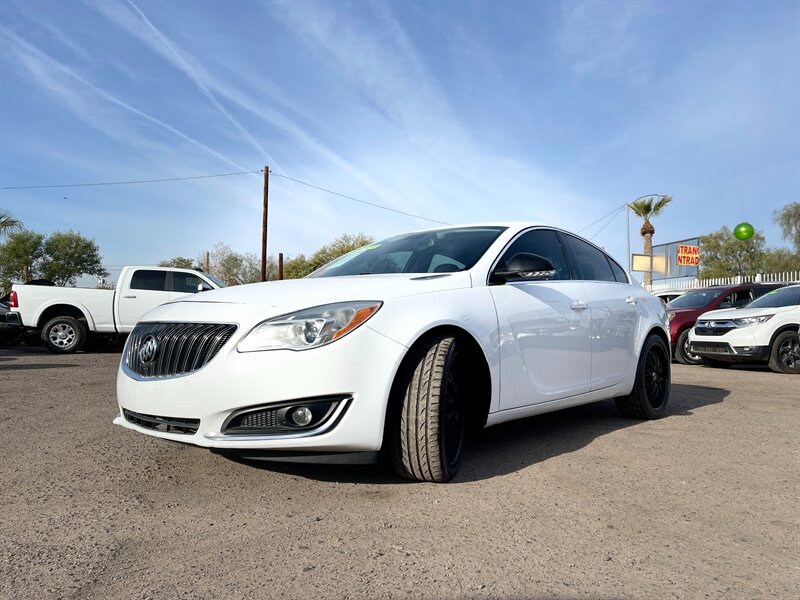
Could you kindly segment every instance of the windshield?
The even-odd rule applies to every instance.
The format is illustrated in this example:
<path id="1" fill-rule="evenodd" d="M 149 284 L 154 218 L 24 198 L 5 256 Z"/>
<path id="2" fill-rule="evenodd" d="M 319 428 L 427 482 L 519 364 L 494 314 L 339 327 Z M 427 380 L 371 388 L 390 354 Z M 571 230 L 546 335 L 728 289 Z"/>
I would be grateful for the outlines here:
<path id="1" fill-rule="evenodd" d="M 222 288 L 227 287 L 225 283 L 224 283 L 214 276 L 204 272 L 203 276 L 209 279 L 213 282 L 220 288 Z"/>
<path id="2" fill-rule="evenodd" d="M 667 304 L 667 308 L 700 308 L 708 306 L 713 300 L 721 295 L 724 290 L 707 290 L 703 291 L 690 291 L 676 298 Z"/>
<path id="3" fill-rule="evenodd" d="M 377 243 L 365 246 L 347 254 L 329 263 L 308 277 L 326 277 L 354 275 L 400 273 L 443 273 L 461 271 L 471 268 L 506 227 L 465 227 L 426 231 L 406 234 L 390 238 Z"/>
<path id="4" fill-rule="evenodd" d="M 800 286 L 792 286 L 771 291 L 748 304 L 746 308 L 774 308 L 800 305 Z"/>

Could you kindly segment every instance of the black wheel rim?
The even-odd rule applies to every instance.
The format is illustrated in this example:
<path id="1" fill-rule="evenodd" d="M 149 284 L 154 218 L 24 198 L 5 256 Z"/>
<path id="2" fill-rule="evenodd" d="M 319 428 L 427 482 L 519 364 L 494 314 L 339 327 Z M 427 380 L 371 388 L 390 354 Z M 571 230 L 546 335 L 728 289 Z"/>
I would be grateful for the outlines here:
<path id="1" fill-rule="evenodd" d="M 465 432 L 465 416 L 462 405 L 458 381 L 451 366 L 447 371 L 444 399 L 441 406 L 442 413 L 440 422 L 442 435 L 441 446 L 444 456 L 443 462 L 447 465 L 448 470 L 452 470 L 458 465 L 463 447 Z"/>
<path id="2" fill-rule="evenodd" d="M 781 363 L 789 369 L 800 369 L 800 337 L 794 336 L 789 336 L 781 342 L 778 351 L 778 356 Z"/>
<path id="3" fill-rule="evenodd" d="M 648 402 L 653 409 L 658 409 L 664 404 L 668 392 L 669 380 L 668 367 L 664 353 L 658 346 L 654 346 L 649 349 L 645 358 L 644 373 L 644 385 L 646 397 Z"/>

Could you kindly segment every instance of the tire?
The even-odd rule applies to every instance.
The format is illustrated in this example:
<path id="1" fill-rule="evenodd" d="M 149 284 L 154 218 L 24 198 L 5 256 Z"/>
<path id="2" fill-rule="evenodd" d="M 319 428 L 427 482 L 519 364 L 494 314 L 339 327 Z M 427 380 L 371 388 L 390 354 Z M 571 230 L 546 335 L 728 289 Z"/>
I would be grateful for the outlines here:
<path id="1" fill-rule="evenodd" d="M 453 478 L 459 469 L 466 431 L 467 417 L 459 384 L 465 380 L 459 376 L 458 342 L 453 336 L 437 336 L 429 341 L 420 351 L 398 383 L 399 410 L 390 426 L 390 454 L 393 466 L 398 475 L 413 480 L 444 483 Z"/>
<path id="2" fill-rule="evenodd" d="M 633 388 L 630 395 L 614 399 L 617 409 L 626 417 L 650 420 L 665 416 L 670 393 L 670 353 L 667 345 L 658 335 L 652 334 L 645 340 L 639 359 Z"/>
<path id="3" fill-rule="evenodd" d="M 688 338 L 690 329 L 686 329 L 679 335 L 676 346 L 675 353 L 675 357 L 678 362 L 689 365 L 698 365 L 702 364 L 702 358 L 689 352 L 688 347 Z"/>
<path id="4" fill-rule="evenodd" d="M 58 354 L 68 354 L 76 352 L 82 348 L 86 342 L 88 335 L 87 329 L 83 323 L 74 317 L 68 316 L 60 316 L 52 319 L 46 323 L 41 332 L 41 336 L 42 342 L 50 352 Z"/>
<path id="5" fill-rule="evenodd" d="M 776 337 L 772 344 L 769 362 L 769 368 L 776 373 L 793 374 L 800 374 L 800 338 L 797 331 L 784 331 Z"/>
<path id="6" fill-rule="evenodd" d="M 702 362 L 703 366 L 726 369 L 733 366 L 733 362 L 721 361 L 717 360 L 703 357 Z"/>

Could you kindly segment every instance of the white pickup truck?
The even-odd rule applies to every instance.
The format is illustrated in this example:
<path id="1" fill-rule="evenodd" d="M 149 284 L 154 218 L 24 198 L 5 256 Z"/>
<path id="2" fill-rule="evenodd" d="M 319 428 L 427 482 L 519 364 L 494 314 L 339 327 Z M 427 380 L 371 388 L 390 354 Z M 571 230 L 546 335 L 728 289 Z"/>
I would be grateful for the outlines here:
<path id="1" fill-rule="evenodd" d="M 129 333 L 145 313 L 162 304 L 173 301 L 188 294 L 224 287 L 222 283 L 205 273 L 186 269 L 143 266 L 125 266 L 121 272 L 115 290 L 59 287 L 36 285 L 13 285 L 9 304 L 12 320 L 17 321 L 25 328 L 41 330 L 42 343 L 53 353 L 72 353 L 82 349 L 90 332 L 104 334 Z"/>

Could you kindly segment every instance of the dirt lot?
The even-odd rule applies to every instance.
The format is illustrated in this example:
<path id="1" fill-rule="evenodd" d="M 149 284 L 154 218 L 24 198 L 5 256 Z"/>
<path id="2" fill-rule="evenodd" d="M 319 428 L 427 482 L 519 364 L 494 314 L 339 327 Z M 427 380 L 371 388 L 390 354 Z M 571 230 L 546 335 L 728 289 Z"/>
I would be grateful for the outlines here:
<path id="1" fill-rule="evenodd" d="M 0 597 L 5 598 L 280 598 L 456 598 L 800 598 L 800 378 L 751 369 L 720 370 L 675 366 L 670 417 L 645 423 L 621 419 L 610 401 L 488 429 L 470 446 L 460 476 L 448 486 L 401 482 L 379 467 L 280 467 L 239 463 L 202 449 L 164 442 L 111 426 L 115 412 L 114 381 L 119 353 L 54 356 L 36 348 L 0 350 Z"/>

